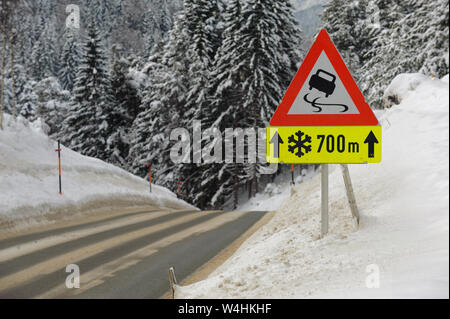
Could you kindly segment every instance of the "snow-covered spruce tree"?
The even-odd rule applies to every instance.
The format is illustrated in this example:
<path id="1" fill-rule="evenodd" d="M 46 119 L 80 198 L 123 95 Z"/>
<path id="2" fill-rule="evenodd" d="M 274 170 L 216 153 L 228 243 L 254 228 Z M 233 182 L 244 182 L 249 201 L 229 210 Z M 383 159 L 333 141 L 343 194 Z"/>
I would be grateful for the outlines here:
<path id="1" fill-rule="evenodd" d="M 218 25 L 220 18 L 219 6 L 217 1 L 205 0 L 195 1 L 189 0 L 185 0 L 185 21 L 187 37 L 190 41 L 186 54 L 190 63 L 188 71 L 190 82 L 186 98 L 187 121 L 185 125 L 191 127 L 193 120 L 202 121 L 202 125 L 209 125 L 213 119 L 210 118 L 208 107 L 208 85 L 210 81 L 210 75 L 216 53 L 221 41 L 221 35 L 219 34 Z"/>
<path id="2" fill-rule="evenodd" d="M 408 47 L 406 38 L 412 36 L 407 34 L 415 22 L 407 17 L 414 9 L 408 1 L 398 0 L 392 1 L 374 0 L 374 4 L 378 10 L 377 15 L 379 19 L 379 28 L 376 30 L 371 47 L 367 54 L 367 62 L 361 68 L 362 80 L 362 90 L 369 103 L 372 107 L 379 108 L 383 107 L 382 97 L 385 89 L 396 75 L 406 72 L 417 72 L 413 65 L 413 56 L 418 53 L 416 44 Z"/>
<path id="3" fill-rule="evenodd" d="M 150 150 L 151 154 L 150 157 L 158 150 L 161 157 L 160 165 L 155 177 L 156 182 L 170 188 L 175 191 L 177 188 L 177 182 L 182 180 L 183 176 L 176 176 L 176 172 L 177 165 L 170 160 L 170 148 L 175 143 L 169 141 L 170 133 L 172 129 L 182 127 L 189 128 L 185 126 L 187 116 L 186 97 L 190 81 L 189 76 L 189 68 L 190 62 L 186 54 L 188 50 L 190 41 L 186 29 L 186 21 L 184 11 L 177 16 L 175 21 L 174 28 L 171 32 L 169 42 L 162 57 L 162 63 L 164 66 L 164 72 L 161 79 L 156 78 L 154 84 L 157 88 L 157 93 L 151 103 L 147 105 L 152 107 L 154 113 L 159 108 L 161 112 L 154 126 L 155 130 L 153 134 L 154 139 L 152 142 L 155 147 Z M 156 145 L 162 136 L 164 136 L 164 142 L 160 144 L 160 148 Z"/>
<path id="4" fill-rule="evenodd" d="M 10 0 L 1 0 L 0 7 L 0 38 L 1 42 L 0 63 L 0 130 L 4 129 L 3 128 L 3 113 L 6 107 L 6 94 L 7 96 L 6 87 L 6 70 L 8 55 L 9 50 L 7 44 L 11 35 L 11 22 L 12 24 L 11 14 L 13 11 L 13 7 L 14 3 Z"/>
<path id="5" fill-rule="evenodd" d="M 58 74 L 62 87 L 67 90 L 72 91 L 74 84 L 78 67 L 78 64 L 80 60 L 80 51 L 78 43 L 79 34 L 77 29 L 70 28 L 66 28 L 64 33 L 65 41 L 62 50 L 60 61 L 60 68 Z"/>
<path id="6" fill-rule="evenodd" d="M 57 45 L 56 41 L 57 37 L 55 28 L 55 24 L 50 23 L 47 19 L 41 16 L 39 24 L 41 32 L 39 37 L 32 48 L 31 59 L 32 76 L 37 80 L 43 79 L 43 78 L 56 75 L 59 68 L 59 61 L 57 51 Z"/>
<path id="7" fill-rule="evenodd" d="M 104 160 L 106 159 L 106 145 L 108 126 L 105 113 L 108 108 L 108 79 L 106 65 L 106 58 L 103 50 L 103 46 L 98 31 L 92 23 L 89 28 L 83 49 L 82 56 L 73 92 L 74 96 L 72 100 L 68 116 L 65 121 L 64 126 L 66 130 L 64 137 L 65 144 L 74 150 L 88 156 L 95 157 Z"/>
<path id="8" fill-rule="evenodd" d="M 19 115 L 25 118 L 31 122 L 36 121 L 38 113 L 37 106 L 38 98 L 33 89 L 34 81 L 27 81 L 24 86 L 23 91 L 19 96 L 18 103 L 20 111 Z"/>
<path id="9" fill-rule="evenodd" d="M 141 102 L 138 93 L 137 88 L 133 86 L 131 79 L 129 77 L 130 62 L 126 59 L 120 56 L 115 46 L 113 46 L 113 60 L 111 65 L 110 78 L 110 86 L 109 90 L 110 102 L 106 105 L 105 116 L 108 127 L 106 133 L 107 139 L 106 156 L 106 160 L 110 163 L 123 168 L 127 168 L 127 158 L 129 151 L 129 131 L 132 124 L 138 113 L 139 106 Z"/>
<path id="10" fill-rule="evenodd" d="M 367 15 L 369 11 L 369 0 L 333 0 L 324 6 L 324 10 L 321 17 L 324 23 L 324 27 L 327 31 L 339 51 L 354 77 L 358 81 L 360 77 L 360 70 L 362 65 L 364 65 L 367 54 L 371 44 L 371 40 L 374 35 L 371 31 L 375 26 L 369 22 L 370 18 Z"/>
<path id="11" fill-rule="evenodd" d="M 231 0 L 228 4 L 227 8 L 223 16 L 224 24 L 223 42 L 217 53 L 215 63 L 209 81 L 206 114 L 206 123 L 208 128 L 222 132 L 222 139 L 226 140 L 225 128 L 252 128 L 256 129 L 268 122 L 297 69 L 300 58 L 297 48 L 301 46 L 300 30 L 293 16 L 292 8 L 289 2 L 284 1 L 272 2 L 254 2 L 252 6 L 242 7 L 246 5 L 243 1 Z M 233 206 L 237 207 L 238 201 L 239 189 L 245 182 L 252 181 L 249 191 L 257 192 L 257 180 L 259 176 L 260 164 L 247 164 L 225 163 L 205 165 L 200 180 L 201 192 L 196 194 L 196 198 L 199 203 L 206 203 L 207 207 L 220 208 L 229 201 L 234 192 Z M 269 96 L 264 96 L 259 100 L 257 95 L 247 95 L 245 84 L 252 90 L 262 89 L 259 93 L 270 94 L 271 92 L 277 97 L 271 101 Z M 270 101 L 270 106 L 266 105 L 266 109 L 258 107 L 252 108 L 248 102 L 249 98 L 257 101 Z M 253 79 L 261 82 L 269 82 L 267 87 L 247 81 L 257 72 L 261 77 Z M 260 33 L 253 30 L 249 23 L 253 23 L 257 26 L 272 27 L 271 31 L 265 29 Z M 277 74 L 276 83 L 270 83 L 272 74 Z M 236 146 L 237 140 L 235 138 L 233 154 L 236 159 Z M 271 61 L 265 65 L 264 57 Z M 266 26 L 267 20 L 274 25 Z M 265 66 L 272 67 L 268 71 Z M 249 22 L 249 17 L 255 20 Z M 271 42 L 268 46 L 266 40 Z M 249 148 L 246 143 L 245 149 Z M 265 39 L 266 34 L 269 38 Z"/>
<path id="12" fill-rule="evenodd" d="M 148 169 L 145 165 L 151 162 L 154 174 L 153 178 L 159 184 L 164 185 L 168 184 L 164 174 L 166 167 L 171 163 L 167 152 L 169 143 L 168 137 L 170 133 L 167 129 L 172 120 L 170 117 L 170 110 L 162 106 L 160 95 L 161 90 L 167 74 L 166 68 L 161 62 L 160 51 L 151 57 L 145 68 L 145 72 L 149 75 L 146 88 L 145 88 L 139 114 L 134 121 L 131 129 L 130 150 L 128 160 L 131 170 L 135 174 L 143 177 L 148 178 Z"/>
<path id="13" fill-rule="evenodd" d="M 133 123 L 131 131 L 130 150 L 128 161 L 132 172 L 143 177 L 147 176 L 148 171 L 145 167 L 146 163 L 151 162 L 155 173 L 154 180 L 157 184 L 176 189 L 176 181 L 173 174 L 174 166 L 170 159 L 170 150 L 171 144 L 169 140 L 171 129 L 182 126 L 181 119 L 185 112 L 185 97 L 187 89 L 189 61 L 186 55 L 189 43 L 187 36 L 184 12 L 180 12 L 176 17 L 173 29 L 170 33 L 169 42 L 164 46 L 159 45 L 142 71 L 148 76 L 147 85 L 143 93 L 139 114 Z"/>
<path id="14" fill-rule="evenodd" d="M 290 0 L 279 0 L 274 2 L 277 18 L 278 25 L 277 29 L 277 33 L 279 37 L 280 45 L 279 49 L 281 56 L 281 63 L 279 66 L 279 72 L 281 80 L 283 92 L 287 89 L 297 71 L 301 61 L 300 54 L 300 47 L 302 43 L 301 30 L 298 22 L 294 16 L 293 7 Z"/>
<path id="15" fill-rule="evenodd" d="M 7 110 L 12 114 L 19 115 L 21 108 L 19 101 L 21 97 L 25 92 L 25 87 L 28 81 L 32 81 L 28 77 L 25 70 L 24 65 L 20 64 L 19 60 L 16 55 L 13 62 L 12 69 L 10 64 L 7 79 Z M 14 112 L 14 102 L 16 109 Z"/>
<path id="16" fill-rule="evenodd" d="M 48 133 L 54 140 L 60 139 L 63 132 L 63 123 L 65 118 L 66 118 L 70 103 L 70 92 L 62 88 L 60 83 L 56 77 L 48 77 L 34 84 L 33 88 L 37 98 L 36 104 L 38 110 L 37 115 L 48 125 L 49 129 Z"/>
<path id="17" fill-rule="evenodd" d="M 116 18 L 115 14 L 117 11 L 117 0 L 84 0 L 84 6 L 87 13 L 84 18 L 85 22 L 94 22 L 97 27 L 98 32 L 102 35 L 106 44 L 108 42 L 116 22 Z"/>
<path id="18" fill-rule="evenodd" d="M 220 44 L 220 32 L 217 26 L 220 19 L 219 5 L 217 1 L 205 0 L 194 1 L 190 0 L 185 0 L 185 23 L 187 36 L 189 39 L 189 46 L 186 54 L 190 63 L 188 71 L 188 75 L 190 80 L 186 99 L 184 117 L 181 119 L 182 123 L 182 127 L 193 127 L 193 121 L 197 121 L 201 122 L 203 126 L 209 126 L 212 120 L 210 115 L 208 96 L 208 85 L 210 81 L 210 74 L 217 49 Z M 204 172 L 208 166 L 194 163 L 178 165 L 174 172 L 175 179 L 185 181 L 183 195 L 192 200 L 193 204 L 205 209 L 209 195 L 202 196 L 211 191 L 202 184 L 205 180 Z M 206 144 L 205 140 L 202 144 Z"/>
<path id="19" fill-rule="evenodd" d="M 149 58 L 155 46 L 160 42 L 165 41 L 173 25 L 174 21 L 174 13 L 182 8 L 183 4 L 182 0 L 173 1 L 161 0 L 155 0 L 148 4 L 148 7 L 144 14 L 143 19 L 144 47 L 144 56 Z"/>
<path id="20" fill-rule="evenodd" d="M 246 110 L 249 115 L 246 127 L 252 127 L 256 130 L 260 127 L 265 127 L 269 122 L 284 93 L 283 86 L 283 80 L 278 72 L 284 56 L 280 51 L 280 36 L 277 32 L 281 17 L 276 14 L 273 1 L 265 0 L 248 0 L 243 9 L 243 20 L 245 23 L 238 32 L 242 33 L 241 47 L 236 53 L 239 59 L 246 69 L 246 75 L 243 86 L 244 95 L 240 107 Z M 260 176 L 261 163 L 247 165 L 246 172 L 248 176 L 249 188 L 249 195 L 258 193 L 258 180 Z"/>
<path id="21" fill-rule="evenodd" d="M 241 64 L 236 53 L 239 49 L 241 44 L 241 34 L 239 31 L 244 23 L 242 15 L 242 0 L 230 0 L 223 15 L 224 23 L 223 41 L 221 46 L 218 50 L 210 78 L 209 93 L 209 109 L 208 120 L 209 128 L 218 129 L 222 134 L 222 139 L 225 140 L 225 129 L 232 128 L 245 127 L 245 120 L 249 115 L 244 113 L 242 108 L 238 114 L 239 107 L 243 99 L 243 84 L 246 73 L 245 65 Z M 234 192 L 234 207 L 237 208 L 239 187 L 244 179 L 240 178 L 244 175 L 243 165 L 239 164 L 235 163 L 211 164 L 207 166 L 202 175 L 202 180 L 201 185 L 205 191 L 200 195 L 208 197 L 208 206 L 217 208 L 221 208 Z M 236 157 L 235 151 L 236 147 L 234 144 L 233 157 Z"/>
<path id="22" fill-rule="evenodd" d="M 449 73 L 449 0 L 427 0 L 423 1 L 411 0 L 414 10 L 405 18 L 414 22 L 410 27 L 405 42 L 407 48 L 413 47 L 417 47 L 417 53 L 413 57 L 414 61 L 412 64 L 415 70 L 430 76 L 441 77 Z"/>

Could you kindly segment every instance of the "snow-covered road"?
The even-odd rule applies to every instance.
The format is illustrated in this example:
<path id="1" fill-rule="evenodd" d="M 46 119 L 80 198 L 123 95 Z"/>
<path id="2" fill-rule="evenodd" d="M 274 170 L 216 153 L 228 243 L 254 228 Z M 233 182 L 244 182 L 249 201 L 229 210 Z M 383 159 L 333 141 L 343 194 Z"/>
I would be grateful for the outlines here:
<path id="1" fill-rule="evenodd" d="M 167 211 L 155 208 L 154 209 L 133 211 L 64 227 L 52 227 L 46 230 L 8 238 L 0 241 L 0 298 L 159 298 L 169 290 L 167 271 L 170 267 L 175 267 L 178 279 L 182 280 L 193 273 L 244 234 L 266 214 L 262 212 L 226 212 L 210 211 L 200 212 L 196 210 L 178 211 Z M 67 265 L 78 265 L 80 272 L 80 288 L 70 290 L 66 285 L 66 278 L 71 274 L 66 272 Z"/>

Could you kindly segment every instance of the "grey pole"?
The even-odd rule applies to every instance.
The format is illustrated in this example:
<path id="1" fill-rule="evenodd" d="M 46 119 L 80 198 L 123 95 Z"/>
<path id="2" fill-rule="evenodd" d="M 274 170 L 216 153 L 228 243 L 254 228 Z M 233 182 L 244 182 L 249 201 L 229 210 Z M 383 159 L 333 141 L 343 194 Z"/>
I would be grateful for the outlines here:
<path id="1" fill-rule="evenodd" d="M 360 216 L 357 205 L 354 193 L 350 176 L 348 166 L 347 164 L 343 164 L 341 165 L 346 189 L 347 196 L 352 215 L 358 226 L 360 221 Z"/>
<path id="2" fill-rule="evenodd" d="M 321 171 L 321 237 L 323 238 L 328 232 L 328 188 L 329 190 L 328 181 L 328 164 L 322 164 Z"/>

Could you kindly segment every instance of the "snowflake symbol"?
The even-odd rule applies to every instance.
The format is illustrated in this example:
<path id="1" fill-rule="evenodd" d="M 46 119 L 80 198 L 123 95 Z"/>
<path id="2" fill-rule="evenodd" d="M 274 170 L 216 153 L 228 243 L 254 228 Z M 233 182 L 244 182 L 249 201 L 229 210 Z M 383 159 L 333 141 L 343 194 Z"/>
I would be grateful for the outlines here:
<path id="1" fill-rule="evenodd" d="M 312 151 L 311 145 L 305 145 L 311 143 L 311 137 L 307 135 L 301 131 L 299 131 L 294 135 L 290 136 L 289 139 L 289 144 L 294 144 L 288 146 L 288 150 L 293 154 L 294 154 L 300 158 L 308 153 Z M 297 150 L 297 153 L 294 152 Z"/>

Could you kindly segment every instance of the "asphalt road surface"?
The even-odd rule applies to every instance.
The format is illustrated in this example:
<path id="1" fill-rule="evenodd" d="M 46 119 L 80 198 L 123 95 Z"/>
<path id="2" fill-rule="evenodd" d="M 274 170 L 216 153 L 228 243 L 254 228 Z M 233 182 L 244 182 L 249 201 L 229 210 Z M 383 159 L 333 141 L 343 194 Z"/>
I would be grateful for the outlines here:
<path id="1" fill-rule="evenodd" d="M 168 274 L 169 267 L 174 267 L 179 282 L 186 278 L 236 240 L 264 216 L 267 212 L 175 211 L 162 211 L 155 210 L 128 213 L 95 221 L 0 240 L 0 298 L 160 298 L 169 291 Z M 67 289 L 66 280 L 71 273 L 66 271 L 66 266 L 76 264 L 80 270 L 80 289 Z"/>

